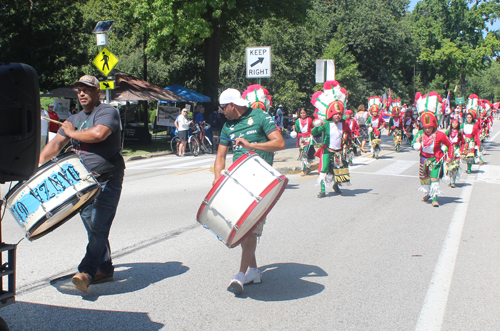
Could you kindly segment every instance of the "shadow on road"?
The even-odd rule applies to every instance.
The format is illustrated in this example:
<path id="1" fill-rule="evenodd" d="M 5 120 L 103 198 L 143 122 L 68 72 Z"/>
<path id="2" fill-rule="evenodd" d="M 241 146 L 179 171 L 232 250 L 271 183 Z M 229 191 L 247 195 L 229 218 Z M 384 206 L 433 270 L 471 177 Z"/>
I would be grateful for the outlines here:
<path id="1" fill-rule="evenodd" d="M 14 304 L 2 309 L 2 317 L 7 323 L 11 330 L 100 330 L 141 330 L 154 331 L 159 330 L 165 325 L 151 321 L 146 312 L 136 312 L 82 309 L 32 303 L 18 301 Z"/>
<path id="2" fill-rule="evenodd" d="M 341 196 L 346 197 L 354 197 L 361 194 L 365 194 L 368 193 L 374 189 L 355 189 L 343 188 L 343 187 L 341 188 L 342 192 Z M 331 194 L 335 196 L 339 194 L 332 193 Z"/>
<path id="3" fill-rule="evenodd" d="M 82 296 L 83 299 L 89 301 L 96 301 L 100 296 L 113 295 L 134 292 L 147 287 L 152 284 L 168 278 L 180 275 L 190 270 L 180 262 L 167 262 L 165 263 L 139 263 L 121 264 L 115 265 L 114 281 L 112 282 L 91 285 L 86 293 L 76 289 L 72 283 L 71 279 L 74 274 L 67 275 L 50 281 L 50 284 L 56 288 L 60 292 L 64 294 Z"/>
<path id="4" fill-rule="evenodd" d="M 325 277 L 329 275 L 322 269 L 316 266 L 296 263 L 276 263 L 278 264 L 267 265 L 259 268 L 262 273 L 262 283 L 258 284 L 248 284 L 244 286 L 245 291 L 236 297 L 243 298 L 249 298 L 262 301 L 279 301 L 294 300 L 312 296 L 318 294 L 324 290 L 324 285 L 312 282 L 306 279 L 312 277 Z"/>

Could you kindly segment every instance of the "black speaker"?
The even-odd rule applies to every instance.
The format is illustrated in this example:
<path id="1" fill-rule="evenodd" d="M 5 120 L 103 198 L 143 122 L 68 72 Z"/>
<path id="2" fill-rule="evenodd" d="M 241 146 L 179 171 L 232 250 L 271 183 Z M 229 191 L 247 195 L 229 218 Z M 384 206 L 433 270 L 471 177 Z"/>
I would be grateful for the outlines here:
<path id="1" fill-rule="evenodd" d="M 39 92 L 38 77 L 35 70 L 29 65 L 17 63 L 0 63 L 0 182 L 25 180 L 31 177 L 37 170 L 40 150 L 41 128 L 40 93 Z"/>

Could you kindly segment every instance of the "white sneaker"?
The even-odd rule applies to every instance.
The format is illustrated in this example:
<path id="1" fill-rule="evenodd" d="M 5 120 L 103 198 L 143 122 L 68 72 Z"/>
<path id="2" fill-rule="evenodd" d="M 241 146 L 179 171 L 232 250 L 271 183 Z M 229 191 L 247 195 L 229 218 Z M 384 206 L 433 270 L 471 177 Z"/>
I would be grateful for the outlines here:
<path id="1" fill-rule="evenodd" d="M 240 272 L 232 278 L 230 283 L 227 289 L 229 291 L 237 293 L 243 292 L 243 288 L 245 279 L 245 274 L 242 272 Z"/>
<path id="2" fill-rule="evenodd" d="M 245 285 L 251 283 L 261 283 L 261 271 L 257 268 L 248 268 L 248 269 L 245 275 L 245 281 L 244 283 Z"/>

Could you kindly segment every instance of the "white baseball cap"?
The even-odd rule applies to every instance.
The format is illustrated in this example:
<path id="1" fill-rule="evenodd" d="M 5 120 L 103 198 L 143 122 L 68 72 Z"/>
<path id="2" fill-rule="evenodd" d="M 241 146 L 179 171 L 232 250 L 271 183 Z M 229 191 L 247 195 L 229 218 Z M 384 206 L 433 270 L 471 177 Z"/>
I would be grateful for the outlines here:
<path id="1" fill-rule="evenodd" d="M 249 106 L 249 102 L 241 97 L 241 94 L 237 89 L 229 88 L 224 91 L 221 94 L 219 98 L 219 104 L 221 105 L 225 105 L 231 103 L 232 103 L 238 106 L 247 107 Z"/>

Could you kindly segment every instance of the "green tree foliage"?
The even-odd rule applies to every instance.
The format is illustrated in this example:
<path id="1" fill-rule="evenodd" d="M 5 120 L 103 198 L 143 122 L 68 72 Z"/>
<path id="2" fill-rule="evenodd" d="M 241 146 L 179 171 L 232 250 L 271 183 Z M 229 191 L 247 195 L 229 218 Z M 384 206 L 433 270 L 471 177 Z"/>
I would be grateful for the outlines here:
<path id="1" fill-rule="evenodd" d="M 89 62 L 86 51 L 82 45 L 86 45 L 90 35 L 86 32 L 80 8 L 80 1 L 64 0 L 36 1 L 3 1 L 0 7 L 0 61 L 7 62 L 18 62 L 25 63 L 34 67 L 39 75 L 40 90 L 48 90 L 67 85 L 73 82 L 79 71 L 80 66 Z"/>
<path id="2" fill-rule="evenodd" d="M 470 94 L 476 94 L 482 98 L 485 99 L 496 102 L 496 101 L 500 101 L 500 62 L 494 61 L 490 67 L 477 73 L 473 75 L 467 79 L 467 89 Z"/>
<path id="3" fill-rule="evenodd" d="M 204 74 L 203 89 L 205 94 L 211 97 L 215 106 L 218 94 L 220 59 L 221 50 L 224 46 L 229 48 L 236 46 L 231 42 L 235 39 L 231 28 L 237 28 L 241 25 L 249 24 L 253 17 L 273 17 L 299 20 L 310 2 L 306 0 L 296 0 L 288 1 L 287 5 L 283 6 L 282 2 L 258 0 L 254 1 L 238 0 L 200 0 L 183 2 L 171 0 L 140 0 L 133 3 L 134 16 L 147 24 L 145 28 L 150 37 L 148 41 L 147 51 L 153 54 L 159 54 L 174 41 L 183 46 L 201 45 L 204 52 Z"/>
<path id="4" fill-rule="evenodd" d="M 500 11 L 500 6 L 497 1 L 478 1 L 472 6 L 465 0 L 423 0 L 417 4 L 412 14 L 414 43 L 418 46 L 418 58 L 422 65 L 422 81 L 428 84 L 432 83 L 435 78 L 439 76 L 443 84 L 442 89 L 447 89 L 455 82 L 464 87 L 466 77 L 486 68 L 491 58 L 500 51 L 500 42 L 498 37 L 495 33 L 491 32 L 484 37 L 483 33 L 486 29 L 486 23 L 497 17 Z M 461 92 L 465 94 L 465 90 Z"/>
<path id="5" fill-rule="evenodd" d="M 411 82 L 412 65 L 411 61 L 409 28 L 404 19 L 409 0 L 346 0 L 338 2 L 338 7 L 335 14 L 338 19 L 338 33 L 347 44 L 350 52 L 354 55 L 358 64 L 358 69 L 367 82 L 369 91 L 372 95 L 385 93 L 389 87 L 396 91 L 398 87 L 397 81 L 404 80 Z M 398 91 L 401 95 L 407 91 Z"/>

